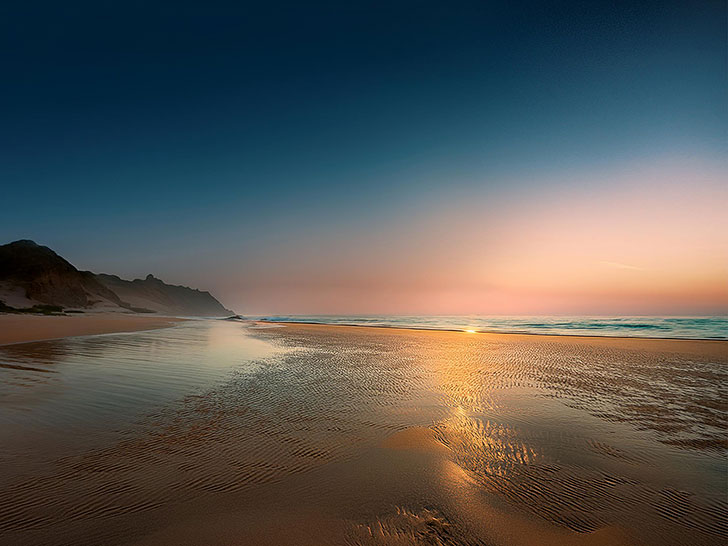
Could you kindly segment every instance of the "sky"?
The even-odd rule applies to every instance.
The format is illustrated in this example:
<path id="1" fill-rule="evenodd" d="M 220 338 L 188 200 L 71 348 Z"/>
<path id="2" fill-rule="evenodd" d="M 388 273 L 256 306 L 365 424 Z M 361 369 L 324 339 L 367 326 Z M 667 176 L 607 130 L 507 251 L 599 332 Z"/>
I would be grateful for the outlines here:
<path id="1" fill-rule="evenodd" d="M 725 2 L 357 2 L 25 2 L 0 5 L 0 242 L 26 238 L 51 247 L 79 268 L 136 278 L 151 272 L 165 281 L 208 289 L 228 307 L 244 314 L 494 314 L 683 315 L 728 313 L 728 218 L 726 7 Z"/>

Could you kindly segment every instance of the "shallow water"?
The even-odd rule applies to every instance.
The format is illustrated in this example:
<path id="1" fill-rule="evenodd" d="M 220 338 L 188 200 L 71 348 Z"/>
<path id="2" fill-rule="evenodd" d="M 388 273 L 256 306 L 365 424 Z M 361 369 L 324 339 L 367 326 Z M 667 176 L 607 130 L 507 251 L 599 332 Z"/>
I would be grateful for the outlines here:
<path id="1" fill-rule="evenodd" d="M 346 316 L 324 315 L 280 315 L 255 317 L 262 321 L 391 327 L 464 331 L 543 334 L 564 335 L 693 339 L 728 339 L 728 316 L 691 317 L 664 317 L 652 316 L 616 317 L 560 316 L 511 317 L 471 315 L 439 316 Z"/>
<path id="2" fill-rule="evenodd" d="M 723 342 L 619 342 L 382 329 L 299 326 L 260 329 L 236 322 L 198 321 L 163 330 L 50 341 L 0 347 L 0 544 L 714 544 L 726 541 L 726 381 L 728 359 Z"/>

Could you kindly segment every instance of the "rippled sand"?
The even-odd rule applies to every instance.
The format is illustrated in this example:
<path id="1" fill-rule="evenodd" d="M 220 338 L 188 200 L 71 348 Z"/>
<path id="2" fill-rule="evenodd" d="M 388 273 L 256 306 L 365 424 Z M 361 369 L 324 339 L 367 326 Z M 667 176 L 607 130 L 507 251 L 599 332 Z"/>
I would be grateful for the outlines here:
<path id="1" fill-rule="evenodd" d="M 122 335 L 61 340 L 0 347 L 0 544 L 347 544 L 351 545 L 596 544 L 718 544 L 728 539 L 726 491 L 726 407 L 727 343 L 569 338 L 297 325 L 267 329 L 220 321 L 188 322 L 170 329 Z"/>

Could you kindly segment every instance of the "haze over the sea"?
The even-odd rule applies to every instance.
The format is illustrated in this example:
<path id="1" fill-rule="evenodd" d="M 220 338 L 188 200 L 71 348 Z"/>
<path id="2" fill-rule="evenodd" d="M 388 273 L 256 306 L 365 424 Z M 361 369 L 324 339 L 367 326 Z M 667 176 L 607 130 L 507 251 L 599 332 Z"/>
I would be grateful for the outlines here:
<path id="1" fill-rule="evenodd" d="M 453 5 L 440 2 L 248 3 L 101 4 L 93 2 L 19 4 L 3 8 L 0 28 L 4 49 L 0 159 L 4 206 L 0 219 L 1 242 L 29 238 L 56 250 L 79 268 L 136 278 L 152 273 L 172 283 L 206 287 L 231 309 L 248 314 L 434 314 L 719 315 L 728 313 L 728 191 L 725 154 L 727 108 L 725 2 L 630 2 L 622 5 L 463 2 Z"/>

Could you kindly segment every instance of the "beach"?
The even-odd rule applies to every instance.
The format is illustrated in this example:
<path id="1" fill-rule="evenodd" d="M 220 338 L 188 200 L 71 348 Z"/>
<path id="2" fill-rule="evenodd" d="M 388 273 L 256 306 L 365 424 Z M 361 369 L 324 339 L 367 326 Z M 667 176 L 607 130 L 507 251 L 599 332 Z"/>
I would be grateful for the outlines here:
<path id="1" fill-rule="evenodd" d="M 0 345 L 87 335 L 92 335 L 135 331 L 168 327 L 184 319 L 171 317 L 147 316 L 107 313 L 90 313 L 81 315 L 65 316 L 51 316 L 8 314 L 0 314 Z"/>
<path id="2" fill-rule="evenodd" d="M 349 545 L 714 544 L 726 541 L 726 409 L 724 385 L 728 374 L 728 342 L 448 332 L 383 328 L 192 320 L 167 328 L 115 335 L 77 337 L 1 346 L 0 351 L 0 539 L 3 544 L 345 544 Z"/>

